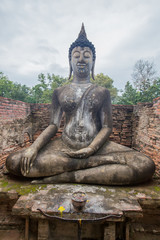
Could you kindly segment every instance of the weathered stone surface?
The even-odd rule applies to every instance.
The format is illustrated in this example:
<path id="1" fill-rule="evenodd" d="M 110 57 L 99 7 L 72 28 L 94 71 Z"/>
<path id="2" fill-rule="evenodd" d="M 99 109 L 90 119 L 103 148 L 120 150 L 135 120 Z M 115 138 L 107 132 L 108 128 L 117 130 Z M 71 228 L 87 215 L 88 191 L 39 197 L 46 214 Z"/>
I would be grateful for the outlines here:
<path id="1" fill-rule="evenodd" d="M 24 146 L 28 141 L 32 141 L 48 126 L 50 117 L 50 104 L 32 104 L 26 103 L 16 100 L 9 99 L 0 97 L 0 105 L 2 105 L 2 108 L 0 108 L 0 121 L 1 125 L 0 136 L 0 142 L 2 142 L 1 146 L 0 147 L 0 154 L 9 153 L 17 150 L 16 148 L 19 146 Z"/>
<path id="2" fill-rule="evenodd" d="M 44 190 L 40 190 L 34 194 L 30 194 L 26 196 L 21 196 L 17 202 L 14 206 L 13 211 L 14 214 L 24 216 L 28 215 L 37 218 L 44 218 L 37 209 L 40 208 L 45 212 L 53 215 L 60 216 L 59 207 L 63 206 L 65 209 L 62 216 L 70 219 L 77 218 L 88 218 L 92 219 L 112 214 L 119 214 L 122 216 L 121 221 L 125 217 L 135 218 L 136 217 L 142 217 L 142 208 L 139 203 L 139 201 L 145 200 L 151 208 L 153 201 L 149 200 L 153 197 L 151 196 L 156 196 L 157 206 L 160 206 L 160 198 L 156 191 L 150 190 L 151 186 L 147 189 L 135 187 L 131 190 L 127 188 L 120 188 L 98 187 L 94 186 L 92 187 L 84 185 L 75 185 L 65 184 L 59 185 L 48 185 Z M 83 191 L 87 193 L 87 202 L 85 207 L 82 213 L 77 215 L 71 203 L 71 197 L 72 193 L 78 191 Z M 116 219 L 112 218 L 116 221 L 120 220 Z"/>

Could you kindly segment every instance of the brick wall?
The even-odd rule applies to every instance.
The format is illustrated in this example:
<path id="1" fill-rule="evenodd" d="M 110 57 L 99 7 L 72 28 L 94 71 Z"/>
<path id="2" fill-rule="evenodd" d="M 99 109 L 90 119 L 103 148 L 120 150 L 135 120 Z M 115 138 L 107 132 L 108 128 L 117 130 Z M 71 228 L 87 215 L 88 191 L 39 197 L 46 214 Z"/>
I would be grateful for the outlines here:
<path id="1" fill-rule="evenodd" d="M 110 137 L 110 140 L 123 145 L 130 147 L 132 146 L 132 120 L 133 106 L 129 105 L 112 105 L 112 111 L 113 125 L 113 129 L 112 133 Z"/>
<path id="2" fill-rule="evenodd" d="M 113 117 L 113 131 L 111 137 L 110 135 L 110 140 L 121 144 L 130 147 L 132 146 L 132 118 L 133 106 L 127 105 L 126 106 L 122 105 L 112 105 Z M 34 128 L 38 129 L 36 136 L 49 125 L 50 119 L 50 113 L 51 105 L 49 104 L 31 104 L 32 119 L 33 125 L 34 123 Z M 63 129 L 63 122 L 64 122 L 62 118 L 62 122 L 61 126 Z"/>
<path id="3" fill-rule="evenodd" d="M 27 126 L 31 125 L 30 121 L 30 117 L 31 111 L 30 104 L 19 101 L 6 98 L 0 97 L 0 146 L 0 153 L 7 151 L 8 148 L 13 149 L 24 142 L 24 130 Z"/>
<path id="4" fill-rule="evenodd" d="M 127 105 L 112 105 L 113 115 L 113 132 L 109 139 L 113 141 L 129 147 L 132 147 L 137 150 L 143 152 L 147 155 L 152 157 L 156 164 L 157 168 L 157 175 L 160 176 L 160 108 L 160 98 L 154 99 L 153 103 L 142 103 L 135 106 Z M 31 143 L 48 125 L 50 120 L 50 112 L 51 104 L 30 104 L 15 100 L 0 97 L 0 122 L 1 126 L 0 131 L 0 142 L 3 142 L 0 146 L 0 153 L 5 154 L 15 150 L 19 147 L 23 147 L 27 144 L 30 139 Z"/>
<path id="5" fill-rule="evenodd" d="M 21 101 L 11 99 L 2 97 L 0 97 L 0 122 L 4 122 L 3 121 L 7 122 L 19 119 L 25 119 L 30 113 L 30 105 L 29 103 L 25 103 Z"/>
<path id="6" fill-rule="evenodd" d="M 132 147 L 137 150 L 144 153 L 149 156 L 153 159 L 156 165 L 156 174 L 159 178 L 160 176 L 160 97 L 153 100 L 153 103 L 141 103 L 135 106 L 134 105 L 132 121 L 133 123 L 132 131 L 133 131 Z"/>
<path id="7" fill-rule="evenodd" d="M 51 104 L 31 104 L 32 121 L 32 122 L 35 128 L 36 124 L 37 126 L 36 128 L 40 131 L 44 130 L 49 124 L 50 120 L 50 112 Z"/>

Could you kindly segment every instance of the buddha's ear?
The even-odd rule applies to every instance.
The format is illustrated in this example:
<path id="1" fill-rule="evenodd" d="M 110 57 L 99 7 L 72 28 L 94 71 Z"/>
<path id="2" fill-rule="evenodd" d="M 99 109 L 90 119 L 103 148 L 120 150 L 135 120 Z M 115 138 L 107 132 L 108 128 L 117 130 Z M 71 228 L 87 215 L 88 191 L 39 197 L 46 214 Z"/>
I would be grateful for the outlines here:
<path id="1" fill-rule="evenodd" d="M 68 78 L 70 81 L 72 74 L 73 69 L 72 71 L 71 61 L 69 61 L 69 78 Z"/>
<path id="2" fill-rule="evenodd" d="M 93 80 L 95 80 L 94 75 L 95 62 L 95 61 L 94 59 L 91 71 L 91 75 Z"/>

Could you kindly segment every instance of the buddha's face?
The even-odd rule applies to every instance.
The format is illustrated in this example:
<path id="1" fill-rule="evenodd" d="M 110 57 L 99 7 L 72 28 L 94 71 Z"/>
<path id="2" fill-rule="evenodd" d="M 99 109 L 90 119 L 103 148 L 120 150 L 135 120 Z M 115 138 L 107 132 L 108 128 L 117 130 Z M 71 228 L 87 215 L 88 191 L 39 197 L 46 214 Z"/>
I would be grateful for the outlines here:
<path id="1" fill-rule="evenodd" d="M 73 74 L 77 75 L 79 78 L 83 78 L 88 77 L 93 66 L 93 55 L 91 49 L 88 47 L 75 47 L 72 51 L 71 61 L 72 71 L 73 69 Z"/>

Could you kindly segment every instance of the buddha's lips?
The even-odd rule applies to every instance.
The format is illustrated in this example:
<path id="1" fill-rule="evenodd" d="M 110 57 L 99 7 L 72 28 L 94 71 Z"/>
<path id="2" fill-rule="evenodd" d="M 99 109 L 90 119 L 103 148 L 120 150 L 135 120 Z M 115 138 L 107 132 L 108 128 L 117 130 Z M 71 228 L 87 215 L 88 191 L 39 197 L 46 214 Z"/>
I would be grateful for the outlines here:
<path id="1" fill-rule="evenodd" d="M 77 63 L 77 66 L 80 67 L 85 67 L 87 65 L 84 63 Z"/>

